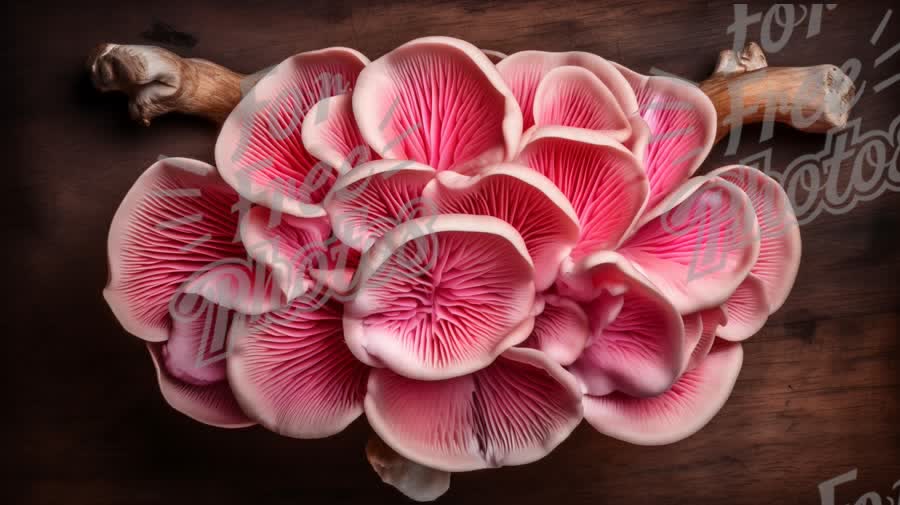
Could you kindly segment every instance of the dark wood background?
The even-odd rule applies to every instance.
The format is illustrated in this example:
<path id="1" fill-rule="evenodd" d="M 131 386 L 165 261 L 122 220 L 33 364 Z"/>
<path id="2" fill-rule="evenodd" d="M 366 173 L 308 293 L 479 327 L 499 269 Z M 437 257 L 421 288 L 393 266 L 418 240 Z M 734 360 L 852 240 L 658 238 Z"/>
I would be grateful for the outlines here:
<path id="1" fill-rule="evenodd" d="M 6 100 L 0 113 L 11 158 L 1 187 L 5 222 L 6 278 L 2 341 L 5 366 L 3 486 L 17 504 L 366 504 L 407 502 L 372 473 L 363 454 L 367 428 L 362 420 L 332 439 L 305 441 L 282 438 L 258 428 L 230 432 L 198 424 L 170 409 L 159 396 L 152 366 L 141 342 L 122 331 L 100 296 L 106 279 L 105 245 L 108 225 L 117 205 L 138 174 L 161 155 L 193 156 L 211 162 L 215 129 L 194 118 L 167 117 L 144 129 L 128 121 L 124 98 L 95 94 L 85 77 L 82 60 L 94 44 L 105 41 L 164 45 L 183 55 L 208 58 L 240 71 L 253 72 L 295 53 L 331 45 L 349 45 L 375 57 L 412 38 L 428 34 L 458 36 L 484 47 L 510 52 L 527 49 L 592 51 L 646 73 L 652 66 L 699 81 L 712 70 L 718 51 L 732 44 L 726 29 L 735 15 L 731 4 L 715 2 L 575 2 L 540 0 L 519 3 L 433 0 L 367 4 L 361 1 L 190 1 L 49 3 L 31 0 L 6 9 L 4 39 Z M 593 504 L 706 503 L 819 503 L 817 484 L 857 467 L 857 481 L 839 486 L 837 503 L 851 503 L 868 490 L 897 498 L 891 487 L 900 477 L 900 352 L 898 326 L 900 195 L 890 192 L 840 215 L 823 214 L 802 228 L 804 258 L 792 296 L 761 332 L 746 344 L 745 365 L 730 402 L 704 430 L 686 441 L 665 447 L 636 447 L 601 436 L 584 425 L 549 457 L 532 465 L 456 475 L 443 503 Z M 782 52 L 770 56 L 771 65 L 801 66 L 859 58 L 866 87 L 852 117 L 863 117 L 864 129 L 886 129 L 898 112 L 900 83 L 875 94 L 873 84 L 900 72 L 900 53 L 875 68 L 874 59 L 900 40 L 900 5 L 854 2 L 825 13 L 821 35 L 807 40 L 801 27 Z M 720 144 L 707 162 L 710 169 L 773 145 L 775 167 L 823 148 L 825 138 L 778 127 L 775 140 L 758 144 L 759 128 L 747 130 L 738 156 L 726 156 Z M 877 46 L 868 40 L 890 6 L 896 9 Z M 758 40 L 759 24 L 749 33 Z"/>

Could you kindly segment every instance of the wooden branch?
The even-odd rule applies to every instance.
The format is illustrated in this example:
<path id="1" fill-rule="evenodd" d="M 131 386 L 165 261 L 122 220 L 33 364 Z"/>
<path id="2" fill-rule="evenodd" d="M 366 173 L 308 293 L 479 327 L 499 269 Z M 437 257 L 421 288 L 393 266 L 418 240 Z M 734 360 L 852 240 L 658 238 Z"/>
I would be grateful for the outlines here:
<path id="1" fill-rule="evenodd" d="M 421 502 L 433 501 L 444 494 L 449 489 L 451 477 L 450 473 L 423 466 L 400 455 L 373 433 L 366 447 L 367 459 L 374 470 L 384 482 L 394 487 L 413 500 Z"/>
<path id="2" fill-rule="evenodd" d="M 751 42 L 738 55 L 730 50 L 721 51 L 714 74 L 699 86 L 712 100 L 718 115 L 717 142 L 736 126 L 770 120 L 781 122 L 803 131 L 820 132 L 845 125 L 854 100 L 855 89 L 851 80 L 838 68 L 832 65 L 805 67 L 768 67 L 765 56 L 758 45 Z M 203 116 L 220 125 L 242 97 L 263 74 L 242 75 L 209 61 L 198 59 L 184 59 L 167 50 L 152 46 L 101 44 L 92 53 L 87 63 L 95 86 L 101 91 L 122 91 L 130 97 L 130 115 L 147 126 L 154 117 L 171 112 Z"/>
<path id="3" fill-rule="evenodd" d="M 807 67 L 768 67 L 765 55 L 757 44 L 751 42 L 738 54 L 726 49 L 720 52 L 718 64 L 712 76 L 700 84 L 700 88 L 712 101 L 717 112 L 718 124 L 716 135 L 717 142 L 730 132 L 735 126 L 766 121 L 774 121 L 787 124 L 798 130 L 810 132 L 825 132 L 832 128 L 845 126 L 855 97 L 855 88 L 850 78 L 835 65 L 822 65 Z"/>
<path id="4" fill-rule="evenodd" d="M 202 116 L 218 124 L 222 123 L 241 98 L 241 80 L 246 77 L 214 63 L 200 59 L 184 59 L 167 50 L 154 46 L 101 44 L 94 49 L 88 58 L 87 64 L 94 86 L 101 91 L 122 91 L 130 97 L 129 112 L 133 119 L 147 125 L 156 117 L 171 112 Z"/>

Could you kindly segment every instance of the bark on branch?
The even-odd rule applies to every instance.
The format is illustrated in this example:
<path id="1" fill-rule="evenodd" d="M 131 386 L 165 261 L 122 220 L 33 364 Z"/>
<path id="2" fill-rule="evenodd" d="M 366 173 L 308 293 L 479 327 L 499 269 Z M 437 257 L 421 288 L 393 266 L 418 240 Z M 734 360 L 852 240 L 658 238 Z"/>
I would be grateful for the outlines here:
<path id="1" fill-rule="evenodd" d="M 94 86 L 102 92 L 119 91 L 129 96 L 129 112 L 133 119 L 147 125 L 156 117 L 171 112 L 202 116 L 218 124 L 222 123 L 241 98 L 241 81 L 245 76 L 206 60 L 182 58 L 172 52 L 155 46 L 100 44 L 89 55 L 87 64 Z"/>
<path id="2" fill-rule="evenodd" d="M 712 100 L 718 115 L 717 142 L 737 125 L 772 120 L 787 124 L 801 131 L 820 132 L 845 125 L 854 100 L 855 88 L 850 78 L 834 65 L 822 65 L 807 67 L 768 67 L 765 55 L 757 44 L 751 42 L 739 53 L 728 50 L 721 51 L 715 72 L 699 86 Z M 171 112 L 202 116 L 220 125 L 246 92 L 257 81 L 261 74 L 243 75 L 206 60 L 182 58 L 167 50 L 155 46 L 101 44 L 92 51 L 87 63 L 95 87 L 101 91 L 122 91 L 130 97 L 129 107 L 132 118 L 148 126 L 154 117 Z"/>
<path id="3" fill-rule="evenodd" d="M 810 132 L 825 132 L 832 128 L 845 126 L 855 97 L 855 88 L 850 78 L 835 65 L 822 65 L 806 67 L 769 67 L 762 49 L 751 41 L 739 54 L 727 49 L 720 52 L 718 64 L 713 74 L 700 84 L 700 88 L 713 102 L 718 115 L 717 141 L 727 135 L 731 129 L 739 125 L 772 120 L 789 125 L 798 130 Z"/>

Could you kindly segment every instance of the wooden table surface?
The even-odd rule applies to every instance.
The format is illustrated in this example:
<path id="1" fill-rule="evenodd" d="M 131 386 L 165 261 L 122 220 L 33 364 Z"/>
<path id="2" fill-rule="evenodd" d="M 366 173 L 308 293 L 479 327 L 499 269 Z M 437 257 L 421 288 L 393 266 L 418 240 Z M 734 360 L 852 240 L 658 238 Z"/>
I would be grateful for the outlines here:
<path id="1" fill-rule="evenodd" d="M 95 94 L 85 77 L 82 60 L 94 44 L 105 41 L 164 45 L 183 55 L 208 58 L 245 73 L 269 66 L 298 51 L 347 44 L 375 57 L 412 38 L 428 34 L 456 36 L 505 53 L 526 49 L 592 51 L 646 73 L 653 67 L 698 81 L 710 74 L 719 50 L 732 45 L 733 6 L 717 2 L 555 2 L 408 1 L 367 4 L 361 1 L 159 1 L 136 4 L 97 1 L 50 4 L 35 0 L 20 2 L 6 18 L 7 100 L 1 114 L 13 155 L 2 189 L 6 223 L 7 280 L 4 324 L 5 394 L 3 476 L 16 504 L 367 504 L 407 502 L 400 494 L 380 483 L 363 456 L 368 429 L 362 419 L 334 438 L 309 441 L 282 438 L 259 428 L 231 431 L 199 425 L 169 408 L 158 393 L 154 372 L 142 343 L 122 331 L 100 295 L 107 278 L 105 244 L 109 223 L 117 205 L 139 173 L 161 155 L 189 156 L 211 161 L 215 129 L 194 118 L 167 117 L 144 129 L 128 121 L 124 97 Z M 600 435 L 584 424 L 548 458 L 527 466 L 456 475 L 443 503 L 591 504 L 820 503 L 818 483 L 858 468 L 857 480 L 838 486 L 837 503 L 852 503 L 869 490 L 896 505 L 900 475 L 900 347 L 898 343 L 900 194 L 889 191 L 848 211 L 824 212 L 802 227 L 804 257 L 791 298 L 746 345 L 745 364 L 732 397 L 718 416 L 698 435 L 666 447 L 635 447 Z M 874 66 L 877 58 L 900 40 L 898 4 L 876 45 L 869 41 L 891 4 L 855 2 L 824 13 L 821 34 L 807 40 L 805 25 L 797 28 L 783 50 L 769 56 L 770 65 L 800 66 L 858 59 L 865 88 L 852 116 L 862 118 L 862 130 L 887 130 L 899 111 L 900 82 L 875 92 L 875 84 L 900 72 L 900 52 Z M 759 143 L 760 128 L 746 128 L 738 154 L 726 155 L 723 143 L 717 146 L 704 169 L 731 163 L 771 147 L 773 167 L 786 167 L 799 156 L 822 150 L 826 137 L 776 127 L 774 139 Z M 839 167 L 846 183 L 854 159 Z M 759 41 L 760 23 L 748 32 Z M 751 14 L 767 7 L 750 4 Z"/>

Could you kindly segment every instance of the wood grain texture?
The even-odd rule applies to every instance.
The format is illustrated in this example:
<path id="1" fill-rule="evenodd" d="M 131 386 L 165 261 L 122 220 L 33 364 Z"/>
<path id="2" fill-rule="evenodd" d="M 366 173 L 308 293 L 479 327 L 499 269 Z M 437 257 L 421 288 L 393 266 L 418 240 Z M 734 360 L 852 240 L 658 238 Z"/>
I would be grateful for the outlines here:
<path id="1" fill-rule="evenodd" d="M 11 153 L 2 190 L 7 239 L 4 248 L 7 285 L 4 324 L 5 397 L 3 478 L 12 503 L 37 504 L 393 504 L 407 501 L 379 480 L 366 461 L 367 427 L 359 421 L 338 437 L 312 441 L 290 440 L 257 428 L 229 432 L 197 424 L 168 408 L 158 393 L 152 366 L 140 341 L 124 333 L 100 297 L 106 278 L 105 241 L 110 218 L 136 176 L 161 155 L 191 156 L 211 162 L 215 131 L 199 118 L 163 117 L 147 130 L 129 121 L 125 98 L 95 93 L 83 71 L 84 54 L 101 41 L 163 45 L 185 56 L 210 59 L 242 73 L 258 70 L 297 52 L 332 45 L 348 45 L 375 57 L 414 37 L 430 34 L 457 36 L 505 53 L 528 49 L 593 51 L 646 73 L 653 67 L 698 81 L 711 74 L 719 50 L 731 44 L 732 4 L 713 2 L 428 1 L 424 2 L 162 0 L 132 6 L 110 1 L 89 1 L 74 5 L 33 0 L 11 8 L 3 35 L 9 78 L 3 80 L 9 99 L 0 114 Z M 745 366 L 730 402 L 702 432 L 680 443 L 657 448 L 635 447 L 603 437 L 584 425 L 550 457 L 529 466 L 457 475 L 442 503 L 592 504 L 819 503 L 818 483 L 858 467 L 858 480 L 838 487 L 837 503 L 851 503 L 868 490 L 887 496 L 900 476 L 900 344 L 897 339 L 900 308 L 900 194 L 889 192 L 838 215 L 823 213 L 802 227 L 804 256 L 793 294 L 760 334 L 746 344 Z M 862 118 L 864 130 L 887 129 L 899 112 L 900 83 L 874 93 L 874 84 L 900 72 L 900 53 L 875 67 L 874 59 L 898 42 L 898 6 L 869 2 L 842 5 L 824 15 L 822 35 L 807 40 L 799 29 L 781 52 L 767 54 L 771 66 L 806 66 L 860 59 L 861 96 L 850 118 Z M 825 137 L 775 126 L 773 139 L 759 143 L 760 126 L 745 128 L 737 153 L 726 154 L 727 139 L 715 148 L 704 169 L 735 162 L 769 147 L 776 170 L 825 147 Z M 896 10 L 878 45 L 869 40 L 888 7 Z M 852 158 L 841 164 L 840 181 L 847 183 Z M 750 12 L 765 10 L 765 4 L 750 4 Z M 759 24 L 749 30 L 758 41 Z"/>

